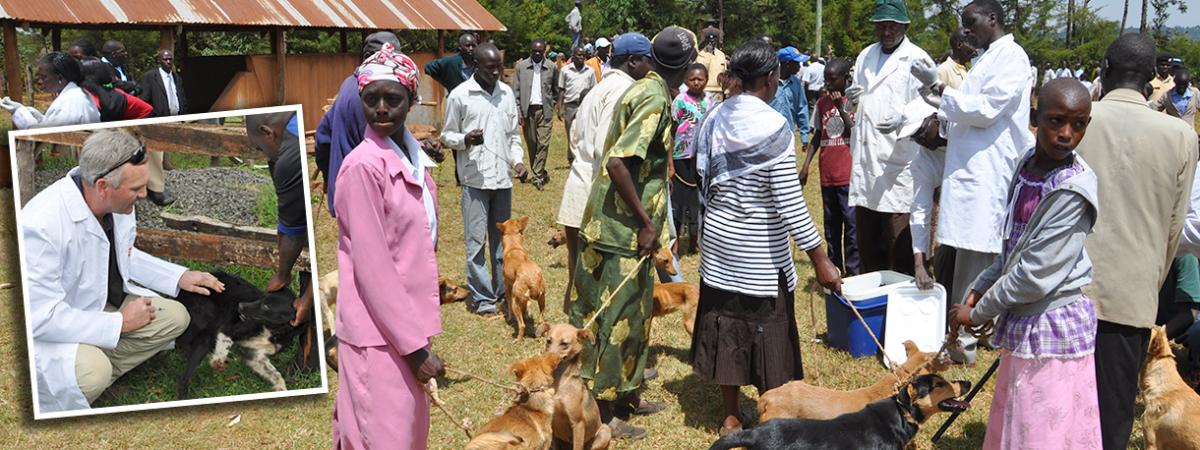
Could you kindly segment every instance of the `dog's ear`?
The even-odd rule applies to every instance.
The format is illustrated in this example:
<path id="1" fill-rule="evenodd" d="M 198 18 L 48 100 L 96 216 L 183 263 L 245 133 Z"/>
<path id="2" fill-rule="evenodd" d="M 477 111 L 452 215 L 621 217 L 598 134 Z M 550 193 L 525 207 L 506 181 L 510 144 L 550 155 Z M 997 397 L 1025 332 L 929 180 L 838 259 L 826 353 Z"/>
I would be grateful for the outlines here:
<path id="1" fill-rule="evenodd" d="M 521 380 L 528 369 L 525 360 L 523 360 L 512 364 L 510 367 L 510 371 L 515 377 L 518 381 Z"/>
<path id="2" fill-rule="evenodd" d="M 528 222 L 529 217 L 528 216 L 524 216 L 518 220 L 519 225 L 519 229 L 522 233 L 526 229 Z"/>
<path id="3" fill-rule="evenodd" d="M 545 337 L 548 332 L 550 328 L 550 324 L 544 322 L 539 324 L 536 330 L 536 337 Z"/>
<path id="4" fill-rule="evenodd" d="M 589 329 L 579 329 L 577 333 L 577 337 L 578 339 L 593 343 L 595 342 L 595 334 Z"/>
<path id="5" fill-rule="evenodd" d="M 920 351 L 916 344 L 912 340 L 907 340 L 903 342 L 906 353 L 906 357 L 911 358 L 912 356 Z"/>
<path id="6" fill-rule="evenodd" d="M 505 226 L 505 222 L 497 222 L 496 224 L 496 228 L 502 233 L 500 234 L 505 234 L 506 232 Z"/>

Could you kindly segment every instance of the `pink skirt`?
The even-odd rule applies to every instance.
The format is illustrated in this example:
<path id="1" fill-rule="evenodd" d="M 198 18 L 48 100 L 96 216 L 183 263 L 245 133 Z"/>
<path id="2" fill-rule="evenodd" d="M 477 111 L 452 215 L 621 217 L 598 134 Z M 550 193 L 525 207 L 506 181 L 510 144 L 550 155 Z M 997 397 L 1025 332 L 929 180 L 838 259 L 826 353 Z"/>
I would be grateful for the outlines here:
<path id="1" fill-rule="evenodd" d="M 991 406 L 983 449 L 1098 449 L 1102 447 L 1096 381 L 1093 355 L 1068 359 L 1025 359 L 1012 356 L 1008 351 L 1002 351 L 1000 366 L 996 380 L 996 390 Z"/>
<path id="2" fill-rule="evenodd" d="M 400 355 L 389 346 L 361 347 L 339 342 L 339 385 L 334 407 L 332 433 L 334 449 L 368 450 L 373 449 L 426 450 L 430 423 L 429 400 L 414 374 Z"/>

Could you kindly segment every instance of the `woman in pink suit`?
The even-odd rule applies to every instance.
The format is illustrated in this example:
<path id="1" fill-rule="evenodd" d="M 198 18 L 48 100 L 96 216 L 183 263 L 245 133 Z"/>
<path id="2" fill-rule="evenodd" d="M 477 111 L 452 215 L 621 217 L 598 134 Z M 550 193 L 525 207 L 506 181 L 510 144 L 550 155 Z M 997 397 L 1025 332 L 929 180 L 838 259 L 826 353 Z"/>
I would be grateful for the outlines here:
<path id="1" fill-rule="evenodd" d="M 339 287 L 337 322 L 339 333 L 339 384 L 333 416 L 333 448 L 358 449 L 426 449 L 429 427 L 429 402 L 421 386 L 431 378 L 445 373 L 441 362 L 432 349 L 430 338 L 441 331 L 435 252 L 437 234 L 436 187 L 420 160 L 421 147 L 404 125 L 408 111 L 417 101 L 419 72 L 412 60 L 386 43 L 381 50 L 365 60 L 356 72 L 364 113 L 369 124 L 364 141 L 346 157 L 338 175 L 334 201 L 340 233 L 338 245 Z"/>

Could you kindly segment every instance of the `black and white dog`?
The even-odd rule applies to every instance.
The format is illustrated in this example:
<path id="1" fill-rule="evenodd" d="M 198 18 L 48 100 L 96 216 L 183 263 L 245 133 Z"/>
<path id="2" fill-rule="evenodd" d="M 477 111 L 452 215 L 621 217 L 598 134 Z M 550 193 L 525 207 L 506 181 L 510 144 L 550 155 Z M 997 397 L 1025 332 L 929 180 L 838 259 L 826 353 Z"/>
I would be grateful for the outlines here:
<path id="1" fill-rule="evenodd" d="M 186 366 L 178 381 L 177 395 L 180 400 L 188 398 L 189 384 L 205 355 L 211 354 L 210 365 L 216 371 L 224 371 L 231 346 L 236 343 L 249 351 L 245 362 L 254 372 L 270 383 L 274 391 L 287 390 L 283 377 L 268 358 L 289 346 L 304 329 L 289 325 L 295 314 L 294 304 L 295 295 L 288 289 L 268 294 L 238 276 L 215 271 L 213 275 L 225 285 L 225 292 L 205 296 L 182 291 L 177 299 L 185 306 L 191 318 L 189 326 L 175 342 L 186 358 Z"/>

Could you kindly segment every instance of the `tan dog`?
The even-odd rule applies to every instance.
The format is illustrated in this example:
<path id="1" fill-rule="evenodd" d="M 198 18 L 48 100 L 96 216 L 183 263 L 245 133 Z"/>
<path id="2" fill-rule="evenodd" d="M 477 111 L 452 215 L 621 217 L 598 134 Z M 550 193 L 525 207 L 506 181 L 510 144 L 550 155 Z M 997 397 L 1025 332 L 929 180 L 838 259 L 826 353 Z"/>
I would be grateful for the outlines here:
<path id="1" fill-rule="evenodd" d="M 522 394 L 515 403 L 501 415 L 486 423 L 466 445 L 465 450 L 502 450 L 513 449 L 544 450 L 549 448 L 553 440 L 552 424 L 555 408 L 554 372 L 562 359 L 556 354 L 549 353 L 544 355 L 528 358 L 513 364 L 510 369 L 521 385 L 530 390 L 529 394 Z"/>
<path id="2" fill-rule="evenodd" d="M 766 392 L 758 399 L 757 408 L 760 423 L 779 418 L 818 419 L 831 419 L 844 414 L 859 411 L 869 403 L 884 399 L 894 394 L 895 377 L 888 373 L 871 386 L 851 391 L 840 391 L 812 385 L 799 381 L 793 381 Z M 934 360 L 937 354 L 930 352 L 921 352 L 912 341 L 906 341 L 904 344 L 908 358 L 895 373 L 903 379 L 907 374 L 913 376 L 939 372 L 947 368 L 947 364 L 942 361 Z"/>
<path id="3" fill-rule="evenodd" d="M 1182 378 L 1178 373 L 1176 360 L 1163 327 L 1156 327 L 1152 331 L 1147 358 L 1141 372 L 1141 386 L 1145 407 L 1142 418 L 1144 436 L 1147 449 L 1200 449 L 1200 397 Z"/>
<path id="4" fill-rule="evenodd" d="M 688 334 L 692 335 L 696 316 L 699 296 L 699 290 L 697 286 L 687 282 L 657 283 L 653 289 L 653 296 L 654 302 L 652 316 L 656 318 L 661 317 L 682 309 L 684 313 L 683 323 Z"/>
<path id="5" fill-rule="evenodd" d="M 537 336 L 546 338 L 546 352 L 560 357 L 561 362 L 555 372 L 555 408 L 553 422 L 553 434 L 557 441 L 570 442 L 573 450 L 604 450 L 609 448 L 612 432 L 606 424 L 601 423 L 598 406 L 590 391 L 583 382 L 580 373 L 582 362 L 580 356 L 583 349 L 583 341 L 595 342 L 595 337 L 590 330 L 576 328 L 568 324 L 554 324 L 542 323 L 537 330 Z"/>
<path id="6" fill-rule="evenodd" d="M 517 340 L 525 336 L 525 317 L 531 300 L 537 302 L 541 319 L 539 323 L 545 323 L 544 315 L 546 284 L 542 271 L 538 265 L 531 260 L 523 245 L 523 234 L 528 222 L 528 216 L 495 224 L 502 234 L 503 258 L 503 270 L 510 313 L 517 323 Z"/>
<path id="7" fill-rule="evenodd" d="M 562 245 L 566 244 L 566 235 L 565 230 L 559 228 L 555 228 L 551 233 L 551 235 L 547 243 L 551 248 L 557 248 Z"/>
<path id="8" fill-rule="evenodd" d="M 439 294 L 440 304 L 444 305 L 461 301 L 465 301 L 471 297 L 470 291 L 466 288 L 456 283 L 448 277 L 443 276 L 439 278 Z"/>

